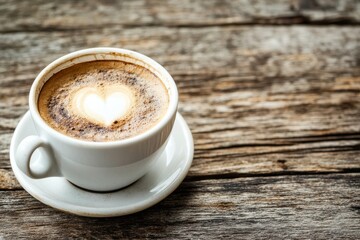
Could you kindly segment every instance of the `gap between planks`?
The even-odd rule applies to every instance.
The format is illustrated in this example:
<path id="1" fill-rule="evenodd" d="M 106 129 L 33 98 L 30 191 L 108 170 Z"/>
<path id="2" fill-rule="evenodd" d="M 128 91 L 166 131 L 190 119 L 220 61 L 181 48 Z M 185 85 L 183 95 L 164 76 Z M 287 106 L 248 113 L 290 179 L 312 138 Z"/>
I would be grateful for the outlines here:
<path id="1" fill-rule="evenodd" d="M 110 29 L 114 28 L 119 29 L 119 26 L 121 29 L 152 28 L 166 28 L 189 29 L 212 28 L 220 27 L 224 28 L 229 27 L 252 27 L 250 26 L 271 27 L 297 26 L 308 27 L 331 27 L 336 26 L 351 27 L 355 27 L 355 28 L 360 26 L 360 22 L 344 21 L 319 21 L 317 22 L 311 22 L 307 23 L 303 22 L 297 23 L 253 23 L 249 22 L 249 23 L 244 22 L 234 23 L 205 24 L 200 24 L 202 23 L 191 25 L 193 24 L 152 24 L 152 23 L 140 25 L 134 24 L 104 24 L 107 26 L 89 26 L 78 28 L 46 27 L 34 28 L 22 29 L 0 30 L 0 34 L 33 33 L 40 33 L 63 32 L 96 31 L 106 29 L 104 28 Z"/>

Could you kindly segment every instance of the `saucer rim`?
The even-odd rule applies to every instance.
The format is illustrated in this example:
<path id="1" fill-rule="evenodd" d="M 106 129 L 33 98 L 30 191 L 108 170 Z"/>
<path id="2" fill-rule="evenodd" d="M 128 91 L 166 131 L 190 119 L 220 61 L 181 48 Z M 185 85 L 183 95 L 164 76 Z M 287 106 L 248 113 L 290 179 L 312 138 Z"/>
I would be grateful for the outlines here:
<path id="1" fill-rule="evenodd" d="M 119 206 L 115 207 L 106 207 L 102 208 L 94 207 L 89 207 L 63 202 L 45 195 L 46 196 L 40 194 L 45 192 L 34 189 L 33 185 L 23 175 L 16 165 L 15 160 L 15 140 L 20 133 L 19 126 L 26 124 L 29 120 L 33 124 L 30 111 L 27 111 L 20 120 L 14 132 L 10 145 L 10 161 L 12 170 L 17 180 L 24 189 L 27 192 L 36 199 L 44 204 L 61 211 L 81 216 L 90 217 L 112 217 L 128 215 L 144 210 L 158 203 L 175 191 L 185 178 L 192 164 L 194 152 L 194 144 L 191 132 L 186 122 L 180 113 L 177 111 L 174 127 L 178 126 L 180 128 L 185 139 L 186 150 L 185 159 L 181 160 L 183 166 L 182 170 L 174 181 L 170 182 L 161 192 L 150 197 L 126 207 Z M 113 193 L 105 193 L 109 195 Z M 98 192 L 93 194 L 99 194 Z"/>

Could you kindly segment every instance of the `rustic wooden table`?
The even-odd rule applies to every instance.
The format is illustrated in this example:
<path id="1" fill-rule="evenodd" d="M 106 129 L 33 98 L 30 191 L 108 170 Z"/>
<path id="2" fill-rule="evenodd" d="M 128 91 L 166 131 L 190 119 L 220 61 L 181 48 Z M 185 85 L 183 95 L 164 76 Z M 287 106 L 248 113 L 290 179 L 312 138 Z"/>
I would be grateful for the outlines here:
<path id="1" fill-rule="evenodd" d="M 191 238 L 266 239 L 270 238 L 360 239 L 360 2 L 355 0 L 341 1 L 292 0 L 260 1 L 229 0 L 189 1 L 79 1 L 66 0 L 53 3 L 44 0 L 30 1 L 0 0 L 0 239 L 35 238 L 92 238 L 96 239 L 125 238 Z M 20 187 L 11 169 L 9 159 L 9 145 L 16 125 L 28 109 L 28 93 L 32 82 L 41 69 L 58 57 L 75 50 L 97 46 L 108 46 L 132 49 L 152 57 L 166 67 L 176 80 L 180 94 L 179 110 L 190 126 L 195 142 L 195 157 L 188 176 L 176 191 L 157 205 L 139 213 L 123 217 L 99 219 L 74 216 L 51 208 L 36 200 Z"/>

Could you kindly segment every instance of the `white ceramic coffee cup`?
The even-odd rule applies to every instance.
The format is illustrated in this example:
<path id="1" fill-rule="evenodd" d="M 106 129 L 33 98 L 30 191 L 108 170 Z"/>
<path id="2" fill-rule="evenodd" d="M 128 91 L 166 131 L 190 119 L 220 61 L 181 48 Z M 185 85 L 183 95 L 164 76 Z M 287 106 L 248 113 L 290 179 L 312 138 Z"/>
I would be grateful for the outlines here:
<path id="1" fill-rule="evenodd" d="M 74 184 L 85 189 L 96 191 L 109 191 L 122 188 L 136 181 L 148 172 L 150 168 L 164 150 L 175 120 L 178 101 L 178 94 L 176 85 L 170 74 L 159 64 L 150 58 L 134 51 L 116 48 L 92 48 L 74 52 L 59 58 L 47 66 L 36 78 L 30 90 L 29 101 L 30 112 L 38 134 L 23 139 L 16 151 L 16 162 L 18 166 L 29 178 L 42 178 L 57 175 L 61 175 Z M 54 73 L 78 63 L 96 60 L 119 60 L 132 63 L 146 68 L 159 77 L 167 88 L 169 96 L 169 105 L 167 111 L 158 123 L 143 133 L 121 140 L 110 142 L 91 142 L 72 138 L 51 128 L 40 116 L 37 106 L 38 96 L 43 85 Z M 40 159 L 33 159 L 32 155 L 37 148 L 42 154 L 41 159 L 42 171 L 35 169 L 34 163 Z"/>

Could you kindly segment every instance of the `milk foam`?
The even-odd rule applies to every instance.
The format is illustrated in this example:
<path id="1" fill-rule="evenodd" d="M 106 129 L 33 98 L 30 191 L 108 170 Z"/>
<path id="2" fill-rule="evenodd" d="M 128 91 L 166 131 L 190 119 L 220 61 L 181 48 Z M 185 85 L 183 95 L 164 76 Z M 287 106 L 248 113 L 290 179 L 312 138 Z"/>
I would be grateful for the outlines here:
<path id="1" fill-rule="evenodd" d="M 79 115 L 95 123 L 101 124 L 106 126 L 110 126 L 113 122 L 122 118 L 126 116 L 131 110 L 133 106 L 135 101 L 134 96 L 131 90 L 126 86 L 121 86 L 117 85 L 113 86 L 98 87 L 100 88 L 93 87 L 89 87 L 83 88 L 73 94 L 71 108 L 74 113 Z"/>
<path id="2" fill-rule="evenodd" d="M 142 133 L 156 124 L 165 114 L 169 105 L 169 97 L 167 89 L 159 78 L 146 68 L 130 63 L 119 61 L 100 60 L 91 62 L 81 63 L 65 69 L 52 76 L 43 86 L 38 97 L 38 105 L 39 113 L 46 123 L 56 130 L 71 137 L 89 141 L 113 141 L 127 138 Z"/>

